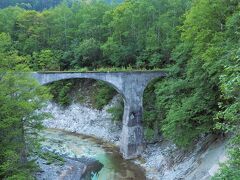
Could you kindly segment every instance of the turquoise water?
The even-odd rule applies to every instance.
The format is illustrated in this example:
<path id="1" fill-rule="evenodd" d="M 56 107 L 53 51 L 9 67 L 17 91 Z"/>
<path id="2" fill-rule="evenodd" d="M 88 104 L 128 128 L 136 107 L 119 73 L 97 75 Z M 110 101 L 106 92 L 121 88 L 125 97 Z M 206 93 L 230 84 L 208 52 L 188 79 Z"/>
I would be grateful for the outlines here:
<path id="1" fill-rule="evenodd" d="M 60 153 L 72 157 L 77 157 L 79 158 L 83 156 L 92 158 L 96 159 L 101 162 L 104 166 L 97 175 L 93 175 L 92 180 L 146 180 L 145 175 L 142 169 L 135 165 L 131 162 L 123 159 L 116 148 L 110 144 L 104 143 L 91 137 L 89 137 L 82 135 L 66 132 L 61 130 L 51 129 L 47 129 L 42 131 L 41 135 L 46 139 L 43 145 L 50 147 Z"/>

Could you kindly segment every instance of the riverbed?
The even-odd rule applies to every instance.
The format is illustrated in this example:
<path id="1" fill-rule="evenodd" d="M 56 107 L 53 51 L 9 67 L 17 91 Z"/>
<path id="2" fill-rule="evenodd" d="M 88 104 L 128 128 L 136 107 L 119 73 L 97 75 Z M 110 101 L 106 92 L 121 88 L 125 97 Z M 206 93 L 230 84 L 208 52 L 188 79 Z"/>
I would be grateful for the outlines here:
<path id="1" fill-rule="evenodd" d="M 145 174 L 143 169 L 134 164 L 130 161 L 124 160 L 121 156 L 117 148 L 113 145 L 94 138 L 93 137 L 67 132 L 62 130 L 54 129 L 45 129 L 39 134 L 46 139 L 42 143 L 43 147 L 47 147 L 51 151 L 69 158 L 82 158 L 82 157 L 95 159 L 100 162 L 103 166 L 101 170 L 97 174 L 93 174 L 92 180 L 132 180 L 145 180 Z"/>

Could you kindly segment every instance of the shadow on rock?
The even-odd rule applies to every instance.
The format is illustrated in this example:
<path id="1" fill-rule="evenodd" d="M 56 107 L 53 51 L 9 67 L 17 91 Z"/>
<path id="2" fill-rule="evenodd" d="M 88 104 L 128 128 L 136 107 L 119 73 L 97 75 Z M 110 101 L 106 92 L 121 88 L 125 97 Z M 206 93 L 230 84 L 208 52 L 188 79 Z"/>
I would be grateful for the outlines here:
<path id="1" fill-rule="evenodd" d="M 91 158 L 83 157 L 78 159 L 76 159 L 85 165 L 85 168 L 81 178 L 81 180 L 90 180 L 94 178 L 92 177 L 97 177 L 99 172 L 103 167 L 103 164 L 101 163 L 97 160 Z"/>

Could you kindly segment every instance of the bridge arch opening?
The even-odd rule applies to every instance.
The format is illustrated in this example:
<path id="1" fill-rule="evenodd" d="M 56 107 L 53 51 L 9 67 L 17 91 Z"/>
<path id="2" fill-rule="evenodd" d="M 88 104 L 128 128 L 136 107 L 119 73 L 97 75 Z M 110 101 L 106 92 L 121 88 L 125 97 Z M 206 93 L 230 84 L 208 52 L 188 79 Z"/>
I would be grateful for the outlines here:
<path id="1" fill-rule="evenodd" d="M 82 80 L 96 81 L 104 83 L 108 85 L 109 85 L 109 87 L 113 88 L 115 91 L 121 95 L 124 101 L 126 101 L 126 99 L 124 95 L 119 88 L 114 85 L 115 84 L 110 83 L 107 81 L 97 79 L 91 78 L 61 78 L 63 79 L 49 81 L 49 82 L 41 84 L 43 85 L 50 86 L 48 85 L 54 84 L 60 82 L 65 82 L 69 81 L 73 82 L 74 81 L 76 82 Z"/>
<path id="2" fill-rule="evenodd" d="M 106 83 L 103 81 L 85 78 L 77 79 L 66 79 L 44 84 L 50 88 L 50 91 L 53 96 L 53 102 L 48 103 L 47 107 L 44 108 L 46 112 L 49 112 L 53 114 L 53 118 L 45 121 L 44 123 L 47 127 L 61 129 L 82 134 L 93 136 L 100 138 L 112 137 L 105 140 L 110 141 L 115 143 L 120 142 L 122 128 L 123 110 L 123 102 L 124 100 L 121 94 L 120 94 L 108 83 Z"/>
<path id="3" fill-rule="evenodd" d="M 123 104 L 127 100 L 126 99 L 123 93 L 114 85 L 106 81 L 93 79 L 89 78 L 72 78 L 68 79 L 63 79 L 56 81 L 50 82 L 42 85 L 48 86 L 50 88 L 50 92 L 53 96 L 53 100 L 57 101 L 59 96 L 63 96 L 67 95 L 68 99 L 69 98 L 68 102 L 71 103 L 85 103 L 85 101 L 89 101 L 93 108 L 100 110 L 106 105 L 116 96 L 118 96 L 118 99 L 119 103 Z M 93 100 L 94 101 L 98 101 L 97 104 L 94 104 Z M 90 98 L 89 100 L 85 99 L 83 98 Z"/>

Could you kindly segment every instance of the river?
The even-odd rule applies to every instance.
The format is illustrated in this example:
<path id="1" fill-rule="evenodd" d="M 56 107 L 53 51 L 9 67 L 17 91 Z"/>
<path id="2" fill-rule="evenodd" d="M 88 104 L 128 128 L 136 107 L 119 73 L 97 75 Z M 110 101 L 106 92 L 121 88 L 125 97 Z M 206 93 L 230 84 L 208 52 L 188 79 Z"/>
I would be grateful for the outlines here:
<path id="1" fill-rule="evenodd" d="M 85 157 L 92 158 L 99 161 L 103 166 L 101 170 L 90 179 L 94 180 L 137 180 L 145 180 L 145 174 L 142 168 L 137 166 L 128 160 L 124 160 L 119 153 L 118 149 L 114 146 L 108 143 L 106 143 L 92 137 L 87 136 L 55 129 L 46 129 L 41 132 L 41 136 L 45 138 L 45 141 L 41 143 L 43 146 L 48 147 L 59 154 L 74 158 L 78 158 Z"/>

